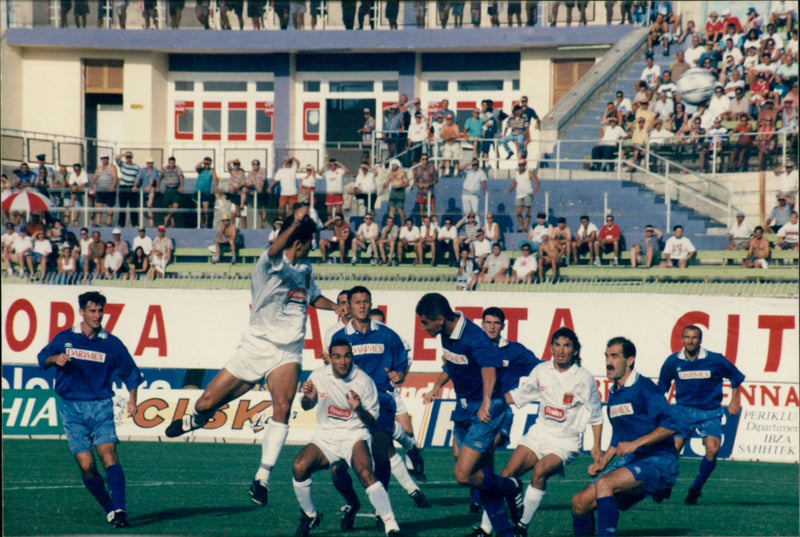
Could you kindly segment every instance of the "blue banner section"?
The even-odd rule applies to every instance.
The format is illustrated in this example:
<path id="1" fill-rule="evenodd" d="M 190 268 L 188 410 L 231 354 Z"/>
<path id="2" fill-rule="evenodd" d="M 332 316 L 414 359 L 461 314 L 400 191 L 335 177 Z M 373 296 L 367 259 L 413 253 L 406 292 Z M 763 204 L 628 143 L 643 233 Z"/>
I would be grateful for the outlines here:
<path id="1" fill-rule="evenodd" d="M 2 429 L 2 435 L 57 435 L 64 434 L 60 413 L 58 407 L 59 399 L 54 391 L 46 389 L 31 389 L 27 390 L 3 389 L 2 394 L 2 414 L 3 418 Z"/>
<path id="2" fill-rule="evenodd" d="M 194 388 L 205 388 L 219 370 L 199 370 L 146 368 L 141 370 L 144 376 L 144 384 L 139 388 L 146 389 L 171 389 Z M 28 389 L 54 389 L 55 373 L 55 368 L 42 369 L 36 366 L 28 365 L 2 365 L 2 389 L 15 389 L 19 390 Z M 117 380 L 114 387 L 122 387 L 121 381 Z"/>

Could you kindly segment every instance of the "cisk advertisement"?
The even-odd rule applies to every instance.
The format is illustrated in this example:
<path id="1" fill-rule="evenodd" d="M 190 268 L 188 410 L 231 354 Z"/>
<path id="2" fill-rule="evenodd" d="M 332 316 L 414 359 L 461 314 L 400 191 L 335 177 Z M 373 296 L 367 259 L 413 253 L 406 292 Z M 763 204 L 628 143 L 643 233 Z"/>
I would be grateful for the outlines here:
<path id="1" fill-rule="evenodd" d="M 681 328 L 692 323 L 703 328 L 703 347 L 725 354 L 747 377 L 741 389 L 742 414 L 725 418 L 722 452 L 733 458 L 798 462 L 798 377 L 800 373 L 797 301 L 793 299 L 641 294 L 542 294 L 477 292 L 473 293 L 443 292 L 454 308 L 479 324 L 483 307 L 500 306 L 507 316 L 504 336 L 528 346 L 540 359 L 549 360 L 549 335 L 562 326 L 573 328 L 581 341 L 583 365 L 596 377 L 602 400 L 606 401 L 609 384 L 605 377 L 604 353 L 607 340 L 618 335 L 631 339 L 637 347 L 636 370 L 655 380 L 667 355 L 681 348 Z M 104 327 L 122 339 L 139 365 L 153 381 L 140 389 L 138 416 L 119 422 L 122 437 L 157 438 L 171 419 L 187 410 L 200 390 L 182 390 L 186 370 L 216 372 L 229 360 L 249 319 L 250 294 L 247 290 L 107 289 Z M 89 288 L 6 285 L 2 286 L 3 434 L 48 434 L 42 429 L 60 418 L 55 411 L 57 397 L 33 392 L 52 387 L 53 372 L 39 369 L 35 356 L 56 333 L 80 322 L 76 296 Z M 421 399 L 441 369 L 441 345 L 422 330 L 414 311 L 422 291 L 374 291 L 372 305 L 385 311 L 388 325 L 412 345 L 413 366 L 402 390 L 420 440 L 430 446 L 448 446 L 451 439 L 448 402 L 454 396 L 448 384 L 440 400 L 425 408 Z M 259 422 L 269 415 L 269 393 L 253 391 L 251 399 L 242 398 L 229 404 L 203 431 L 195 432 L 198 440 L 221 438 L 240 441 L 258 440 Z M 321 366 L 322 335 L 337 321 L 332 312 L 309 308 L 302 367 L 305 373 Z M 535 406 L 515 411 L 512 446 L 536 418 L 537 410 Z M 300 420 L 313 430 L 313 413 L 303 413 L 297 405 L 292 420 Z M 292 433 L 289 440 L 301 442 L 307 436 Z M 729 401 L 730 387 L 724 386 L 725 404 Z M 338 289 L 323 292 L 334 299 Z M 674 392 L 666 395 L 673 402 Z"/>

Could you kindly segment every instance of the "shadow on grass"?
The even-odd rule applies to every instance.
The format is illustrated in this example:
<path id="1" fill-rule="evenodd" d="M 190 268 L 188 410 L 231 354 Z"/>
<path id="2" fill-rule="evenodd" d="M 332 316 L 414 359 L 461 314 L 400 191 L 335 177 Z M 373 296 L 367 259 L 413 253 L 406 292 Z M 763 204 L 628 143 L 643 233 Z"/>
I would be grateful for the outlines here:
<path id="1" fill-rule="evenodd" d="M 180 508 L 168 509 L 136 516 L 129 519 L 131 527 L 137 527 L 150 525 L 167 521 L 172 521 L 189 518 L 197 516 L 224 516 L 233 515 L 246 512 L 253 512 L 253 506 L 228 506 L 226 507 L 202 507 Z"/>
<path id="2" fill-rule="evenodd" d="M 665 528 L 657 528 L 639 529 L 627 531 L 619 531 L 617 535 L 624 536 L 650 536 L 655 537 L 662 536 L 689 535 L 693 528 Z"/>

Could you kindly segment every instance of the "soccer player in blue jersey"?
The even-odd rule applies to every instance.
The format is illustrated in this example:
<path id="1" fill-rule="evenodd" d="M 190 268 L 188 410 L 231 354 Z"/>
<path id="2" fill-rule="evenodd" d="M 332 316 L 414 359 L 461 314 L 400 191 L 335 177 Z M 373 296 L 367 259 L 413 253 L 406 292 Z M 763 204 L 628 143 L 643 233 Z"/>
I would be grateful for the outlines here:
<path id="1" fill-rule="evenodd" d="M 534 353 L 518 342 L 509 341 L 501 335 L 505 327 L 505 315 L 502 309 L 497 306 L 484 309 L 482 316 L 482 328 L 492 342 L 498 349 L 502 363 L 502 368 L 499 372 L 503 392 L 506 393 L 518 387 L 521 378 L 529 375 L 534 368 L 542 362 L 536 357 Z M 513 418 L 513 413 L 510 407 L 507 407 L 500 430 L 495 438 L 495 448 L 508 444 Z M 481 525 L 473 530 L 470 537 L 482 537 L 491 533 L 492 529 L 488 515 L 484 510 Z M 517 511 L 512 513 L 512 520 L 516 524 L 521 516 L 524 500 L 521 493 L 520 497 L 515 499 L 514 507 Z M 472 502 L 470 506 L 470 512 L 478 512 L 482 510 L 479 500 L 479 490 L 472 487 Z M 514 476 L 514 472 L 506 473 L 504 468 L 504 475 Z"/>
<path id="2" fill-rule="evenodd" d="M 370 291 L 364 286 L 356 286 L 348 291 L 348 304 L 352 318 L 346 326 L 334 334 L 332 340 L 347 340 L 352 347 L 353 362 L 373 380 L 377 388 L 380 409 L 372 435 L 372 451 L 375 464 L 375 475 L 387 490 L 390 475 L 394 475 L 419 508 L 428 507 L 427 499 L 410 476 L 404 460 L 395 450 L 392 437 L 394 429 L 396 408 L 394 397 L 394 383 L 400 383 L 404 380 L 408 365 L 408 355 L 401 338 L 385 324 L 371 320 L 369 314 L 372 304 Z M 360 506 L 346 468 L 337 464 L 332 468 L 334 484 L 348 503 L 343 510 L 342 528 L 346 530 L 352 528 L 352 522 Z"/>
<path id="3" fill-rule="evenodd" d="M 415 309 L 422 327 L 430 336 L 440 336 L 444 365 L 431 390 L 422 396 L 426 405 L 438 397 L 443 385 L 452 380 L 458 402 L 452 416 L 458 451 L 454 473 L 458 484 L 479 488 L 482 502 L 497 534 L 503 537 L 513 536 L 513 529 L 506 516 L 503 504 L 504 497 L 511 505 L 521 490 L 521 485 L 517 479 L 497 476 L 493 470 L 494 440 L 500 430 L 507 406 L 503 396 L 502 385 L 497 372 L 503 365 L 498 351 L 484 331 L 460 314 L 453 311 L 445 297 L 437 293 L 427 293 L 419 301 Z"/>
<path id="4" fill-rule="evenodd" d="M 674 449 L 673 436 L 677 427 L 671 408 L 654 382 L 634 371 L 636 348 L 629 339 L 616 337 L 609 340 L 605 353 L 607 377 L 612 382 L 607 408 L 613 431 L 609 448 L 588 470 L 590 476 L 600 476 L 572 498 L 573 529 L 576 536 L 595 535 L 594 511 L 597 510 L 597 536 L 616 536 L 619 512 L 626 510 L 648 496 L 659 502 L 667 498 L 678 477 L 679 465 Z M 613 464 L 608 466 L 615 457 Z"/>
<path id="5" fill-rule="evenodd" d="M 97 291 L 82 293 L 78 298 L 79 312 L 83 320 L 77 326 L 61 331 L 38 353 L 38 362 L 42 368 L 56 367 L 55 391 L 61 398 L 60 408 L 67 441 L 80 469 L 84 485 L 106 512 L 109 523 L 116 528 L 128 527 L 125 478 L 116 449 L 117 440 L 113 407 L 113 379 L 120 377 L 129 391 L 127 414 L 132 417 L 136 410 L 136 391 L 144 378 L 124 344 L 116 337 L 105 331 L 102 326 L 106 298 Z M 92 448 L 93 444 L 105 468 L 110 496 L 102 477 L 98 472 Z"/>
<path id="6" fill-rule="evenodd" d="M 721 354 L 709 351 L 701 347 L 702 330 L 693 324 L 684 328 L 682 332 L 683 349 L 669 356 L 662 367 L 659 378 L 658 386 L 661 391 L 667 393 L 674 381 L 676 402 L 674 410 L 680 426 L 675 437 L 675 449 L 679 454 L 687 438 L 696 433 L 702 438 L 706 451 L 695 479 L 684 501 L 688 505 L 696 504 L 703 486 L 714 469 L 721 442 L 723 409 L 721 405 L 723 379 L 729 379 L 732 390 L 728 411 L 731 416 L 740 413 L 739 388 L 745 377 L 736 367 Z"/>

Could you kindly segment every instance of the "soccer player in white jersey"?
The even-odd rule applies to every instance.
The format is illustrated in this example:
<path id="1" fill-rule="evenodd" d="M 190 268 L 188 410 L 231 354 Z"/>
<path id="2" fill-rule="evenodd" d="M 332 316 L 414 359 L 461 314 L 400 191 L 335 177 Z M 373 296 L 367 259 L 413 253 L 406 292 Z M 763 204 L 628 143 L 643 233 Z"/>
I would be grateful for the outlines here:
<path id="1" fill-rule="evenodd" d="M 289 412 L 296 392 L 301 365 L 308 305 L 314 305 L 317 309 L 340 310 L 335 303 L 323 296 L 313 279 L 311 266 L 306 259 L 311 247 L 316 227 L 308 215 L 309 205 L 295 205 L 294 213 L 286 219 L 276 240 L 259 258 L 252 277 L 250 321 L 242 336 L 234 355 L 209 384 L 194 406 L 194 411 L 171 423 L 166 430 L 166 437 L 175 437 L 203 427 L 220 407 L 244 394 L 266 377 L 266 384 L 271 394 L 273 414 L 264 431 L 261 462 L 249 491 L 253 502 L 262 506 L 267 504 L 269 477 L 287 437 Z"/>
<path id="2" fill-rule="evenodd" d="M 521 379 L 518 387 L 505 394 L 506 401 L 520 408 L 534 401 L 539 402 L 539 417 L 522 438 L 501 474 L 505 477 L 519 476 L 532 469 L 531 484 L 526 490 L 521 518 L 514 527 L 514 536 L 526 537 L 528 527 L 545 494 L 547 481 L 551 476 L 564 472 L 565 466 L 575 458 L 581 450 L 582 436 L 588 424 L 592 426 L 593 440 L 591 455 L 596 462 L 603 455 L 600 443 L 603 422 L 602 407 L 595 381 L 591 373 L 581 367 L 580 343 L 574 331 L 564 326 L 552 334 L 551 341 L 552 360 L 542 363 L 535 367 L 529 376 Z"/>
<path id="3" fill-rule="evenodd" d="M 369 500 L 382 520 L 387 536 L 399 536 L 400 532 L 392 510 L 388 493 L 374 475 L 371 451 L 371 429 L 375 427 L 379 408 L 377 388 L 372 379 L 353 363 L 352 346 L 345 340 L 335 339 L 329 348 L 330 365 L 314 370 L 303 385 L 301 405 L 305 411 L 317 406 L 317 428 L 308 444 L 298 454 L 293 463 L 293 486 L 302 514 L 295 536 L 307 536 L 311 528 L 319 526 L 322 516 L 317 512 L 311 493 L 311 475 L 315 472 L 329 467 L 334 462 L 343 460 L 354 469 L 367 494 Z"/>
<path id="4" fill-rule="evenodd" d="M 394 394 L 396 409 L 394 431 L 392 437 L 405 451 L 412 465 L 409 471 L 416 480 L 423 483 L 427 481 L 424 471 L 424 461 L 421 455 L 421 451 L 417 445 L 415 440 L 412 420 L 405 405 L 399 386 L 395 385 Z M 374 308 L 369 311 L 369 319 L 385 324 L 385 314 L 380 308 Z M 400 337 L 408 355 L 408 366 L 406 370 L 407 375 L 412 363 L 412 348 L 407 339 Z"/>

